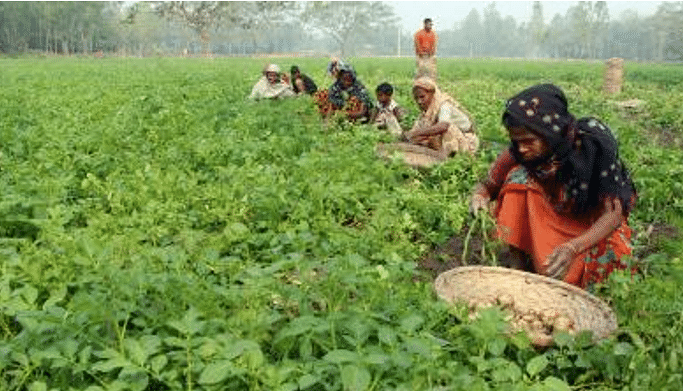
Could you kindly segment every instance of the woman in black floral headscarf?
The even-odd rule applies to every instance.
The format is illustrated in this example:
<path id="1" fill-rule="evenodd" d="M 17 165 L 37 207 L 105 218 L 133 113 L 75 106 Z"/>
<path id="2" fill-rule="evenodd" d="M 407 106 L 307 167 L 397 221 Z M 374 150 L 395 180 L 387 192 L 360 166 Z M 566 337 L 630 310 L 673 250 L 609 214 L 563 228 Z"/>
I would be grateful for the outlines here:
<path id="1" fill-rule="evenodd" d="M 499 235 L 509 246 L 512 257 L 512 266 L 538 272 L 584 288 L 596 282 L 600 282 L 615 269 L 623 269 L 628 266 L 620 260 L 631 253 L 630 241 L 631 231 L 627 224 L 627 218 L 635 203 L 636 192 L 628 172 L 618 155 L 617 141 L 608 127 L 595 118 L 576 119 L 569 111 L 565 94 L 553 84 L 542 84 L 526 89 L 507 101 L 502 120 L 509 133 L 512 145 L 500 155 L 490 170 L 487 180 L 476 187 L 470 206 L 472 211 L 487 207 L 490 200 L 497 199 L 495 211 Z"/>
<path id="2" fill-rule="evenodd" d="M 338 66 L 337 79 L 327 91 L 321 91 L 315 94 L 314 98 L 321 114 L 326 116 L 337 110 L 344 110 L 349 120 L 354 121 L 359 120 L 366 123 L 373 114 L 374 104 L 366 88 L 358 79 L 352 66 L 343 63 Z"/>

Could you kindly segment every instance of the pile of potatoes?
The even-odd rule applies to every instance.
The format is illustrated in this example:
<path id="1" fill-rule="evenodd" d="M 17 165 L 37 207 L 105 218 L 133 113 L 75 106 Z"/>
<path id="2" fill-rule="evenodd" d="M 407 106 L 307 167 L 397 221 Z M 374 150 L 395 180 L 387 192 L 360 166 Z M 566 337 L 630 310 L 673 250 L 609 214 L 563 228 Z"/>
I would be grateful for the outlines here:
<path id="1" fill-rule="evenodd" d="M 506 294 L 501 294 L 496 297 L 486 297 L 469 300 L 470 319 L 476 318 L 478 310 L 497 306 L 508 312 L 506 319 L 510 325 L 511 332 L 525 331 L 530 335 L 550 338 L 553 333 L 559 331 L 573 333 L 577 331 L 572 319 L 566 315 L 555 309 L 548 308 L 538 311 L 520 306 L 515 304 L 513 296 Z"/>

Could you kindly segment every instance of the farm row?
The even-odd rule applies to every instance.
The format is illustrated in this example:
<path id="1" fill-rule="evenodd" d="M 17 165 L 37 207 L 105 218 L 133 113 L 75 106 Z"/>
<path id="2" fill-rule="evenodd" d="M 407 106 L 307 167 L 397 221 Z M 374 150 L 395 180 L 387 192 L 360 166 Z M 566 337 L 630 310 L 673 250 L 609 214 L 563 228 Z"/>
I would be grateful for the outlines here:
<path id="1" fill-rule="evenodd" d="M 438 62 L 442 89 L 458 99 L 474 116 L 484 144 L 474 159 L 460 155 L 437 167 L 421 171 L 376 159 L 374 145 L 390 139 L 372 128 L 341 123 L 324 129 L 310 99 L 252 103 L 245 99 L 266 61 L 250 59 L 54 59 L 0 60 L 0 184 L 0 337 L 0 388 L 10 390 L 458 390 L 681 389 L 683 314 L 681 246 L 676 234 L 683 226 L 683 121 L 678 103 L 683 99 L 683 67 L 627 63 L 624 90 L 614 97 L 601 94 L 602 64 L 445 59 Z M 468 221 L 467 200 L 471 189 L 507 141 L 499 120 L 505 99 L 525 87 L 543 81 L 555 82 L 568 93 L 572 113 L 602 117 L 616 133 L 640 195 L 630 221 L 638 234 L 634 244 L 641 271 L 634 279 L 618 273 L 596 293 L 614 307 L 621 327 L 614 336 L 594 346 L 586 336 L 559 335 L 554 348 L 535 350 L 524 336 L 505 337 L 503 316 L 494 310 L 471 322 L 464 307 L 451 308 L 436 298 L 431 281 L 416 269 L 416 261 L 461 230 Z M 395 100 L 417 113 L 411 94 L 412 58 L 352 60 L 361 81 L 370 88 L 386 80 L 396 86 Z M 325 59 L 274 59 L 284 70 L 294 63 L 326 88 Z M 617 103 L 637 98 L 645 102 L 635 108 L 623 108 Z"/>

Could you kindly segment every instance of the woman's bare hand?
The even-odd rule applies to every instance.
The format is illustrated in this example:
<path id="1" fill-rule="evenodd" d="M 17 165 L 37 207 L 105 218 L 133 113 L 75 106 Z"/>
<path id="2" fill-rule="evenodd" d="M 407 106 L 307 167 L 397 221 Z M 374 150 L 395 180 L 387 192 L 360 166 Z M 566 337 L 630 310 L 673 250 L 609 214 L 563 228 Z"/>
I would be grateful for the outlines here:
<path id="1" fill-rule="evenodd" d="M 569 242 L 565 242 L 555 248 L 551 254 L 545 259 L 546 271 L 546 275 L 552 278 L 558 279 L 562 279 L 565 275 L 572 261 L 577 254 L 576 248 Z"/>
<path id="2" fill-rule="evenodd" d="M 475 192 L 472 196 L 470 201 L 469 210 L 471 214 L 475 215 L 481 210 L 488 211 L 488 205 L 491 199 L 485 195 Z"/>

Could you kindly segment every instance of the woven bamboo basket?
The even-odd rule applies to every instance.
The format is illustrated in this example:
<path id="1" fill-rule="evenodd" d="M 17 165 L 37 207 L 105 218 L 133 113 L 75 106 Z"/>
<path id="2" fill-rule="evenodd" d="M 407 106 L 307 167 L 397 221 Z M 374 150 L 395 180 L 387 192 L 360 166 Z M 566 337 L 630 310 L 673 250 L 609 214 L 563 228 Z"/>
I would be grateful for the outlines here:
<path id="1" fill-rule="evenodd" d="M 518 314 L 535 312 L 539 314 L 551 312 L 567 318 L 572 324 L 571 333 L 587 330 L 592 331 L 594 341 L 608 337 L 617 327 L 616 316 L 609 306 L 602 300 L 575 286 L 541 275 L 500 267 L 478 266 L 457 267 L 440 274 L 435 281 L 435 288 L 438 296 L 450 303 L 462 301 L 468 304 L 486 302 L 492 303 L 505 296 L 507 303 L 507 308 Z M 552 332 L 536 332 L 527 330 L 532 342 L 538 346 L 547 346 L 552 344 Z M 512 331 L 518 331 L 512 327 Z"/>
<path id="2" fill-rule="evenodd" d="M 378 156 L 387 160 L 391 160 L 393 156 L 401 156 L 405 163 L 413 167 L 420 168 L 429 168 L 444 161 L 433 156 L 432 156 L 421 153 L 402 150 L 391 144 L 379 145 L 376 151 Z"/>

